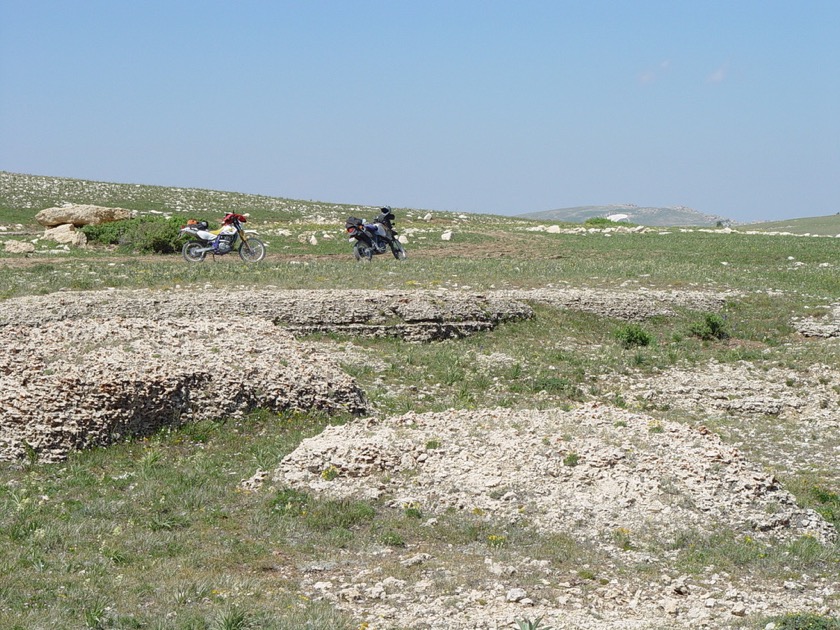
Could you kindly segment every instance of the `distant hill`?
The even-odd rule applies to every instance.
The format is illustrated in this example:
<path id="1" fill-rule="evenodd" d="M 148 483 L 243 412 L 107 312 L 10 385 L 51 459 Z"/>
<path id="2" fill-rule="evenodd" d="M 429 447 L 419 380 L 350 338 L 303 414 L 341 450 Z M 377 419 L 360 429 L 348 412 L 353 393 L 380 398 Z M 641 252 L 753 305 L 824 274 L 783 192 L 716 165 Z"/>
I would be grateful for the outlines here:
<path id="1" fill-rule="evenodd" d="M 730 219 L 714 215 L 705 214 L 684 206 L 668 207 L 642 207 L 631 204 L 617 204 L 598 206 L 582 206 L 521 214 L 516 216 L 523 218 L 558 221 L 574 223 L 583 223 L 590 218 L 610 218 L 616 221 L 622 221 L 640 225 L 665 227 L 676 226 L 715 226 L 719 224 L 727 226 L 733 223 Z"/>
<path id="2" fill-rule="evenodd" d="M 759 223 L 739 225 L 738 230 L 751 230 L 771 232 L 789 232 L 795 234 L 829 235 L 833 236 L 840 235 L 840 213 L 826 216 L 801 218 Z"/>

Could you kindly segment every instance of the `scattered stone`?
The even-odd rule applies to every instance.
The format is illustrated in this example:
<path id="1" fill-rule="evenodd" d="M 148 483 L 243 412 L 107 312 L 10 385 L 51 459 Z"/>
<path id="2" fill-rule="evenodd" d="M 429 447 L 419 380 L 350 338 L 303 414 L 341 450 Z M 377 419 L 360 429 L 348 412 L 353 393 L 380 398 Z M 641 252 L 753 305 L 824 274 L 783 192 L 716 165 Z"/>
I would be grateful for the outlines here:
<path id="1" fill-rule="evenodd" d="M 260 489 L 268 475 L 268 472 L 258 468 L 258 470 L 251 478 L 241 481 L 240 486 L 243 490 L 254 492 Z"/>
<path id="2" fill-rule="evenodd" d="M 13 240 L 9 239 L 4 242 L 4 248 L 6 252 L 16 254 L 23 254 L 35 252 L 35 246 L 32 242 Z"/>
<path id="3" fill-rule="evenodd" d="M 717 435 L 676 423 L 655 421 L 661 431 L 652 434 L 653 417 L 589 402 L 571 411 L 486 409 L 415 414 L 328 427 L 319 435 L 305 440 L 275 469 L 274 481 L 307 492 L 317 492 L 333 498 L 382 498 L 411 496 L 425 513 L 442 514 L 448 509 L 483 514 L 486 518 L 506 522 L 524 522 L 542 532 L 564 531 L 594 542 L 611 542 L 617 529 L 640 541 L 652 534 L 661 545 L 668 532 L 692 531 L 715 532 L 724 524 L 751 537 L 789 539 L 808 534 L 825 542 L 835 539 L 836 531 L 813 510 L 802 509 L 774 478 L 746 460 L 738 450 L 724 443 Z M 506 501 L 496 491 L 492 479 L 501 479 L 518 500 Z M 672 591 L 682 595 L 692 592 L 684 577 L 672 582 Z M 331 466 L 338 472 L 337 480 L 326 481 L 320 473 Z M 439 447 L 429 452 L 425 444 L 445 434 Z M 576 466 L 565 465 L 570 452 L 576 455 Z"/>

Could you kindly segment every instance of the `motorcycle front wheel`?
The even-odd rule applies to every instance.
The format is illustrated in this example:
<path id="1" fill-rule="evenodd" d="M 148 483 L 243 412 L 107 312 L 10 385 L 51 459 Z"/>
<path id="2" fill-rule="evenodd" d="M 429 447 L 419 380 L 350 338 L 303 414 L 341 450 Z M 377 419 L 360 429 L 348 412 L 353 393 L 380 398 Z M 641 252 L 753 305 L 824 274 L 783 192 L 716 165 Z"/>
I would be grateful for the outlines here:
<path id="1" fill-rule="evenodd" d="M 264 243 L 256 238 L 252 237 L 248 239 L 247 243 L 243 241 L 240 245 L 239 250 L 240 257 L 244 262 L 253 263 L 263 260 L 266 252 Z"/>
<path id="2" fill-rule="evenodd" d="M 407 255 L 402 245 L 398 240 L 394 239 L 391 243 L 391 249 L 394 256 L 397 260 L 405 260 Z"/>
<path id="3" fill-rule="evenodd" d="M 200 262 L 204 260 L 206 256 L 206 252 L 202 251 L 203 247 L 199 242 L 192 241 L 185 244 L 182 249 L 182 255 L 187 262 Z"/>

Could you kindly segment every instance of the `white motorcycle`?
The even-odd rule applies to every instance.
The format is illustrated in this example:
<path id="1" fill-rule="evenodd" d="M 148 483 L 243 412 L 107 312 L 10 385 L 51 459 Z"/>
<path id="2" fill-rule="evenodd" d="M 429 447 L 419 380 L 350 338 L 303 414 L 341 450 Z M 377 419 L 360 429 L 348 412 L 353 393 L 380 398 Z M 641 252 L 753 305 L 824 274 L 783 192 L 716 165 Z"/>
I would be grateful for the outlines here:
<path id="1" fill-rule="evenodd" d="M 241 259 L 246 262 L 253 263 L 261 261 L 265 256 L 265 246 L 263 242 L 251 235 L 253 231 L 245 231 L 241 224 L 247 221 L 245 216 L 234 213 L 227 213 L 222 221 L 222 227 L 218 230 L 208 231 L 208 223 L 204 221 L 189 220 L 187 225 L 180 229 L 180 235 L 190 237 L 194 239 L 184 244 L 182 251 L 184 259 L 189 262 L 200 262 L 204 260 L 208 253 L 214 256 L 227 254 L 237 250 Z"/>

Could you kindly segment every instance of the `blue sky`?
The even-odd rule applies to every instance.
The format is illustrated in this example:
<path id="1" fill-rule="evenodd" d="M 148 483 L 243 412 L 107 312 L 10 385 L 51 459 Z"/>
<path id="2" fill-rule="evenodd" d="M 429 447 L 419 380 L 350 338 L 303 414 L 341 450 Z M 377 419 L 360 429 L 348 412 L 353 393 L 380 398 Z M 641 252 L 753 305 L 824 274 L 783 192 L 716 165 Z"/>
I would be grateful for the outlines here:
<path id="1" fill-rule="evenodd" d="M 228 0 L 0 0 L 0 170 L 106 181 L 214 189 L 335 202 L 502 214 L 513 214 L 582 205 L 628 203 L 646 206 L 684 206 L 744 222 L 840 213 L 840 1 L 671 0 L 667 1 L 540 0 Z"/>

